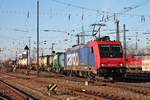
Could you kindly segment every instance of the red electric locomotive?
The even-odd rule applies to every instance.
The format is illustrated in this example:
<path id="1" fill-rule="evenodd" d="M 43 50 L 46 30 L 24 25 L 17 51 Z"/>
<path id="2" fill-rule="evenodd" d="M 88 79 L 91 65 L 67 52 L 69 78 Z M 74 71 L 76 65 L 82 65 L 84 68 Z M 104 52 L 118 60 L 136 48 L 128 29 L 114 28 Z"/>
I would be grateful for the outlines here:
<path id="1" fill-rule="evenodd" d="M 70 72 L 74 72 L 78 74 L 86 74 L 92 73 L 100 75 L 107 77 L 123 77 L 126 72 L 126 68 L 124 65 L 123 48 L 122 50 L 121 42 L 115 41 L 110 41 L 109 37 L 107 36 L 105 36 L 105 37 L 97 39 L 98 40 L 91 41 L 84 45 L 80 45 L 67 49 L 67 51 L 65 53 L 65 65 L 64 69 Z"/>
<path id="2" fill-rule="evenodd" d="M 104 76 L 115 76 L 117 77 L 124 76 L 124 75 L 126 72 L 126 67 L 124 63 L 123 50 L 121 44 L 121 42 L 115 41 L 110 41 L 109 37 L 103 37 L 105 38 L 100 38 L 99 40 L 91 42 L 89 42 L 89 46 L 93 49 L 94 53 L 95 61 L 95 66 L 97 70 L 98 75 L 99 74 L 102 74 Z"/>

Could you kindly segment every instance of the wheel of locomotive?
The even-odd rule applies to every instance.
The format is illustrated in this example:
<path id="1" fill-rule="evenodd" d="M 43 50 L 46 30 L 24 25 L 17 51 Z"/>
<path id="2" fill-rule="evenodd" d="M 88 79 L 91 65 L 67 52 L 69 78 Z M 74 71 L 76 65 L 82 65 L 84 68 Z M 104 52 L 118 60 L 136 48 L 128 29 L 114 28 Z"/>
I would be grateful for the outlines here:
<path id="1" fill-rule="evenodd" d="M 90 72 L 88 72 L 88 77 L 93 80 L 94 80 L 96 75 L 94 73 Z"/>
<path id="2" fill-rule="evenodd" d="M 82 71 L 79 71 L 79 77 L 82 77 Z"/>
<path id="3" fill-rule="evenodd" d="M 79 71 L 77 69 L 76 74 L 76 76 L 79 77 Z"/>
<path id="4" fill-rule="evenodd" d="M 68 76 L 68 70 L 64 70 L 64 75 L 67 76 Z"/>
<path id="5" fill-rule="evenodd" d="M 86 78 L 87 78 L 88 74 L 88 72 L 87 71 L 83 71 L 83 77 Z"/>
<path id="6" fill-rule="evenodd" d="M 74 71 L 72 70 L 70 70 L 70 75 L 68 76 L 74 76 Z"/>
<path id="7" fill-rule="evenodd" d="M 77 71 L 74 71 L 74 76 L 77 76 Z"/>
<path id="8" fill-rule="evenodd" d="M 125 73 L 123 73 L 117 72 L 116 69 L 113 73 L 113 79 L 116 80 L 121 80 L 125 77 Z"/>
<path id="9" fill-rule="evenodd" d="M 70 69 L 69 76 L 73 76 L 73 72 L 75 71 L 71 70 Z"/>
<path id="10" fill-rule="evenodd" d="M 66 76 L 71 76 L 71 70 L 66 70 L 65 73 Z"/>
<path id="11" fill-rule="evenodd" d="M 84 71 L 79 71 L 79 77 L 87 78 L 85 77 L 87 77 L 87 73 Z"/>

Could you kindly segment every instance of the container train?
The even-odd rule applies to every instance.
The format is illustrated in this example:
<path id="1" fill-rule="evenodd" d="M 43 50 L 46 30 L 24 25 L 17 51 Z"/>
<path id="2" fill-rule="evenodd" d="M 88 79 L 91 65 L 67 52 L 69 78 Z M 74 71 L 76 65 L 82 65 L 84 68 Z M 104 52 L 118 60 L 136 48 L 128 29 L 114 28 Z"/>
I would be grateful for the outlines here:
<path id="1" fill-rule="evenodd" d="M 48 68 L 51 70 L 57 70 L 58 73 L 60 71 L 67 75 L 74 75 L 87 76 L 92 74 L 97 75 L 101 75 L 107 77 L 112 76 L 119 77 L 124 76 L 126 72 L 126 68 L 124 63 L 123 50 L 121 44 L 121 42 L 117 41 L 112 41 L 108 38 L 110 37 L 102 37 L 104 38 L 100 38 L 97 40 L 91 41 L 86 44 L 82 45 L 78 45 L 71 47 L 73 48 L 69 48 L 64 52 L 60 52 L 56 53 L 52 56 L 43 56 L 46 60 L 45 62 L 41 60 L 43 58 L 41 57 L 39 61 L 41 63 L 40 66 L 44 67 L 49 66 Z M 51 64 L 49 63 L 50 61 L 51 63 Z"/>
<path id="2" fill-rule="evenodd" d="M 113 76 L 117 77 L 124 76 L 124 75 L 126 72 L 126 68 L 124 65 L 123 48 L 122 50 L 121 42 L 115 41 L 110 41 L 109 37 L 104 37 L 97 40 L 93 41 L 86 43 L 88 44 L 75 46 L 74 47 L 67 49 L 67 51 L 65 53 L 65 57 L 64 62 L 65 60 L 65 65 L 64 70 L 66 70 L 72 72 L 72 71 L 79 74 L 84 74 L 88 75 L 90 73 L 96 74 L 104 76 Z"/>
<path id="3" fill-rule="evenodd" d="M 52 66 L 53 62 L 53 55 L 44 55 L 43 57 L 43 55 L 39 57 L 39 65 L 41 70 L 45 70 L 49 67 Z M 37 68 L 32 68 L 35 69 Z"/>

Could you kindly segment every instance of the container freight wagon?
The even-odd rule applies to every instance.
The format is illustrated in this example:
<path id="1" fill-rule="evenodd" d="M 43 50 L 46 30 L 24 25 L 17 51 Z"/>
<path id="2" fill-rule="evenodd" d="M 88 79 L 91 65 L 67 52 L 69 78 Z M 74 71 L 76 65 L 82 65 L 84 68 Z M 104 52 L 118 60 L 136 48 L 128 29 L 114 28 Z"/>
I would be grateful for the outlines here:
<path id="1" fill-rule="evenodd" d="M 67 71 L 72 72 L 79 74 L 84 74 L 89 75 L 89 73 L 100 74 L 98 75 L 109 76 L 119 76 L 119 77 L 124 75 L 126 71 L 126 67 L 124 65 L 123 51 L 122 48 L 121 43 L 116 41 L 110 41 L 106 36 L 105 38 L 101 38 L 98 40 L 93 41 L 89 42 L 85 45 L 81 45 L 75 46 L 71 48 L 67 49 L 67 50 L 65 53 L 65 70 L 69 70 Z"/>
<path id="2" fill-rule="evenodd" d="M 56 68 L 63 68 L 64 66 L 64 53 L 62 52 L 57 52 L 54 57 L 53 60 L 53 67 Z"/>
<path id="3" fill-rule="evenodd" d="M 150 72 L 150 58 L 148 59 L 143 59 L 142 62 L 142 71 L 146 72 Z"/>
<path id="4" fill-rule="evenodd" d="M 52 66 L 53 60 L 53 56 L 51 55 L 46 55 L 44 56 L 40 56 L 39 59 L 39 65 L 42 70 L 46 70 L 49 66 Z"/>
<path id="5" fill-rule="evenodd" d="M 142 64 L 142 71 L 146 72 L 150 72 L 150 55 L 145 55 L 144 57 L 143 55 Z"/>
<path id="6" fill-rule="evenodd" d="M 19 67 L 20 68 L 26 69 L 27 65 L 27 58 L 20 58 L 17 60 L 17 64 Z"/>
<path id="7" fill-rule="evenodd" d="M 57 72 L 58 72 L 58 73 L 63 71 L 64 69 L 64 53 L 62 52 L 58 52 L 54 55 L 53 62 L 52 71 Z"/>

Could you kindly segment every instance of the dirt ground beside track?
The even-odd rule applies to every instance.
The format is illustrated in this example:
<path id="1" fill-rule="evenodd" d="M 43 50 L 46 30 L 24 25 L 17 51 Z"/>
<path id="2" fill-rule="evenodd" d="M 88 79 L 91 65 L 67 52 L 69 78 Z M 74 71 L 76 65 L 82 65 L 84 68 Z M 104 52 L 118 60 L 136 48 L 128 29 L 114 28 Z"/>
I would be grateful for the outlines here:
<path id="1" fill-rule="evenodd" d="M 109 99 L 107 96 L 108 95 L 115 97 L 114 96 L 118 97 L 118 100 L 125 100 L 125 99 L 132 100 L 150 100 L 150 91 L 147 92 L 149 92 L 148 95 L 140 94 L 140 93 L 124 89 L 125 88 L 120 88 L 112 87 L 105 85 L 105 83 L 98 82 L 103 85 L 97 85 L 93 83 L 89 83 L 88 84 L 87 79 L 74 77 L 66 77 L 62 75 L 53 73 L 47 73 L 41 72 L 39 77 L 35 76 L 36 72 L 30 72 L 30 75 L 25 75 L 25 71 L 23 69 L 22 71 L 12 72 L 6 73 L 5 71 L 1 72 L 0 73 L 0 79 L 4 80 L 4 81 L 8 82 L 13 85 L 33 95 L 41 100 L 105 100 Z M 49 84 L 55 84 L 57 85 L 57 89 L 53 92 L 49 92 L 47 87 L 48 87 Z M 146 82 L 148 83 L 130 83 L 133 85 L 145 86 L 150 87 L 150 82 Z M 102 96 L 105 95 L 107 95 L 106 96 Z"/>

